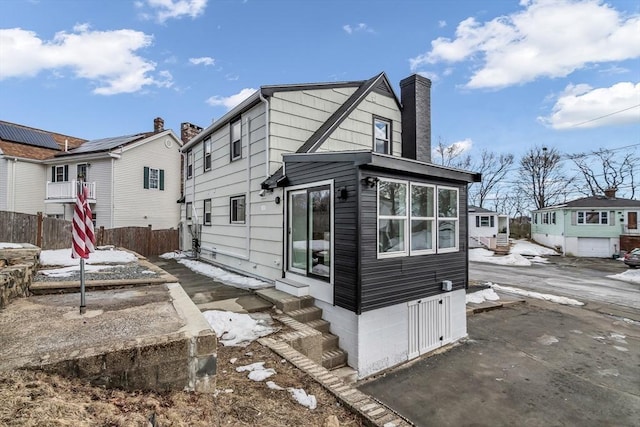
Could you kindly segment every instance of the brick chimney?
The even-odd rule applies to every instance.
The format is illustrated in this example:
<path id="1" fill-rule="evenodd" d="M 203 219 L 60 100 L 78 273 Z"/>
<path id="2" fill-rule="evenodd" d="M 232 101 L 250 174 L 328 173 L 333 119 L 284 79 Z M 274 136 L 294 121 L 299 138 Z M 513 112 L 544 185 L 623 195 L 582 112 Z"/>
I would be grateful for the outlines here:
<path id="1" fill-rule="evenodd" d="M 201 132 L 203 128 L 188 122 L 183 122 L 181 125 L 181 140 L 186 143 L 191 139 Z"/>
<path id="2" fill-rule="evenodd" d="M 616 195 L 617 188 L 613 187 L 611 187 L 604 190 L 605 197 L 609 198 L 610 199 L 615 199 Z"/>
<path id="3" fill-rule="evenodd" d="M 154 133 L 158 133 L 164 131 L 164 121 L 162 118 L 158 117 L 154 119 Z"/>
<path id="4" fill-rule="evenodd" d="M 400 83 L 402 108 L 402 156 L 408 158 L 430 163 L 431 161 L 431 128 L 430 105 L 430 96 L 431 80 L 419 75 L 415 74 L 403 79 Z"/>

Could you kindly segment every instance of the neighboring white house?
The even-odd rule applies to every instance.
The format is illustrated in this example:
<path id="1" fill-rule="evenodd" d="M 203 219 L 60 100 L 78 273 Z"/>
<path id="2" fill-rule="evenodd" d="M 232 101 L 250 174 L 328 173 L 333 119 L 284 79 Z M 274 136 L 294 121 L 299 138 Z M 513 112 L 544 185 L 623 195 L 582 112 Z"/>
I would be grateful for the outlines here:
<path id="1" fill-rule="evenodd" d="M 468 209 L 469 213 L 469 248 L 485 247 L 494 250 L 500 247 L 508 247 L 509 229 L 509 219 L 507 215 L 502 214 L 483 208 L 470 205 Z"/>
<path id="2" fill-rule="evenodd" d="M 640 213 L 640 200 L 617 198 L 614 190 L 608 190 L 605 195 L 582 198 L 565 203 L 533 211 L 531 228 L 532 240 L 547 246 L 556 248 L 565 255 L 584 257 L 611 257 L 619 252 L 621 248 L 621 239 L 625 236 L 639 238 L 640 232 L 638 225 L 638 217 Z"/>
<path id="3" fill-rule="evenodd" d="M 189 250 L 196 241 L 201 259 L 276 283 L 277 288 L 296 295 L 312 295 L 348 355 L 348 364 L 357 369 L 362 378 L 466 336 L 465 291 L 468 282 L 467 183 L 480 181 L 479 174 L 431 164 L 430 80 L 414 74 L 400 82 L 402 101 L 396 96 L 384 72 L 367 80 L 263 87 L 183 146 L 186 155 L 182 247 Z"/>
<path id="4" fill-rule="evenodd" d="M 33 214 L 41 211 L 48 216 L 71 220 L 79 182 L 84 182 L 90 189 L 89 202 L 92 208 L 95 226 L 109 228 L 129 226 L 151 226 L 155 229 L 178 228 L 181 208 L 177 201 L 181 197 L 180 150 L 182 142 L 171 130 L 164 130 L 163 120 L 157 117 L 154 121 L 154 131 L 125 136 L 86 141 L 5 122 L 0 122 L 0 132 L 2 155 L 0 159 L 0 183 L 5 190 L 0 195 L 0 209 Z"/>

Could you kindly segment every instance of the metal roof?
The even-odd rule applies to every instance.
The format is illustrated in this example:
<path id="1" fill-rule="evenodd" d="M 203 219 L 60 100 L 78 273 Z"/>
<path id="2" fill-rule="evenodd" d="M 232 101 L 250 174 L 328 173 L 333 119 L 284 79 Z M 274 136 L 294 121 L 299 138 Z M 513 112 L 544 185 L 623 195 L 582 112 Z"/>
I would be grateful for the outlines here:
<path id="1" fill-rule="evenodd" d="M 55 141 L 51 134 L 45 132 L 6 123 L 0 123 L 0 138 L 7 141 L 22 143 L 33 146 L 38 147 L 59 150 L 59 146 Z"/>
<path id="2" fill-rule="evenodd" d="M 146 137 L 148 133 L 140 133 L 138 134 L 100 139 L 87 141 L 77 148 L 64 153 L 60 153 L 59 156 L 66 155 L 107 151 L 123 146 L 133 141 Z"/>

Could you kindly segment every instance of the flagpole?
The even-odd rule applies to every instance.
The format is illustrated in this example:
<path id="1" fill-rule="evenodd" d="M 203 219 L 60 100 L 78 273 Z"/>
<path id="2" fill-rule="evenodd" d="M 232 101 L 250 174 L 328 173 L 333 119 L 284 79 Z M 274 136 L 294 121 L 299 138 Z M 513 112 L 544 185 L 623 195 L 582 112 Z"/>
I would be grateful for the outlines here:
<path id="1" fill-rule="evenodd" d="M 80 306 L 80 314 L 82 315 L 86 313 L 85 290 L 85 276 L 84 272 L 85 262 L 84 258 L 80 258 L 80 293 L 81 297 Z"/>

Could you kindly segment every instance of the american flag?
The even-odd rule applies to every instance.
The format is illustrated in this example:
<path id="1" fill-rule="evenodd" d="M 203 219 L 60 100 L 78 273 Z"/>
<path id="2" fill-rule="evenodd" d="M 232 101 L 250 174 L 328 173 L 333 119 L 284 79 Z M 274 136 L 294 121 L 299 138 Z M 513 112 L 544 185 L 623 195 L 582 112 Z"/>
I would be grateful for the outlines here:
<path id="1" fill-rule="evenodd" d="M 91 210 L 88 202 L 89 190 L 86 185 L 82 185 L 82 188 L 77 193 L 76 203 L 74 209 L 72 235 L 72 258 L 89 258 L 89 254 L 94 252 L 95 237 Z"/>

